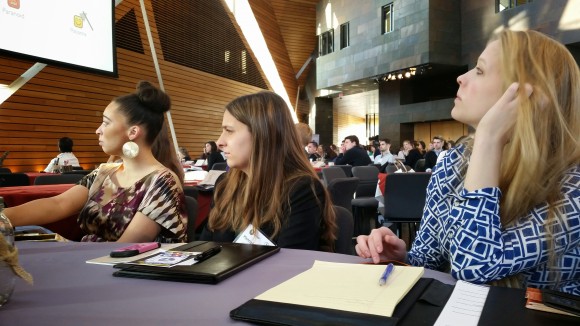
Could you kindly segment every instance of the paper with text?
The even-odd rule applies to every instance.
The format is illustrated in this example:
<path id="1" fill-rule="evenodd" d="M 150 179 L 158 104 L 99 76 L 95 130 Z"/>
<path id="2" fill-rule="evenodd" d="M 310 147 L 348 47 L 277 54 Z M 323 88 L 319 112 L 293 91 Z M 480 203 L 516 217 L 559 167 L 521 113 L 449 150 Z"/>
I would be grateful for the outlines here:
<path id="1" fill-rule="evenodd" d="M 481 315 L 489 290 L 488 286 L 472 284 L 464 281 L 458 280 L 452 294 L 437 320 L 434 326 L 444 326 L 459 325 L 464 326 L 477 325 Z"/>
<path id="2" fill-rule="evenodd" d="M 169 250 L 179 246 L 183 246 L 183 243 L 174 243 L 170 244 L 161 244 L 160 248 L 150 251 L 137 255 L 129 257 L 115 258 L 112 257 L 108 254 L 104 256 L 85 261 L 86 263 L 91 264 L 108 265 L 112 266 L 116 264 L 122 263 L 126 263 L 134 260 L 144 258 L 152 255 L 157 253 L 161 251 Z"/>
<path id="3" fill-rule="evenodd" d="M 379 285 L 379 280 L 385 269 L 385 265 L 336 263 L 319 261 L 315 261 L 312 268 L 265 292 L 255 298 L 261 300 L 356 312 L 390 317 L 399 301 L 404 297 L 424 273 L 424 267 L 395 266 L 384 287 Z"/>

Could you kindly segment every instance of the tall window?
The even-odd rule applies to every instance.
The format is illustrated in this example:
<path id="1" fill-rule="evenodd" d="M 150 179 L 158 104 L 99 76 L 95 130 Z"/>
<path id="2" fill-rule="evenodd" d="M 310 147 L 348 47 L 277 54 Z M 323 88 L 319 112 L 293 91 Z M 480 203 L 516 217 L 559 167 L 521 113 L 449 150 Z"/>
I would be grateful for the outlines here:
<path id="1" fill-rule="evenodd" d="M 340 26 L 340 49 L 342 49 L 349 46 L 350 45 L 349 28 L 349 22 L 345 23 Z"/>
<path id="2" fill-rule="evenodd" d="M 321 34 L 319 40 L 319 55 L 322 56 L 333 52 L 334 44 L 333 46 L 334 35 L 334 31 L 335 30 L 331 29 Z"/>
<path id="3" fill-rule="evenodd" d="M 532 0 L 496 0 L 496 12 L 499 12 L 512 8 L 532 2 Z"/>
<path id="4" fill-rule="evenodd" d="M 390 33 L 393 29 L 393 3 L 388 4 L 382 7 L 382 34 Z"/>

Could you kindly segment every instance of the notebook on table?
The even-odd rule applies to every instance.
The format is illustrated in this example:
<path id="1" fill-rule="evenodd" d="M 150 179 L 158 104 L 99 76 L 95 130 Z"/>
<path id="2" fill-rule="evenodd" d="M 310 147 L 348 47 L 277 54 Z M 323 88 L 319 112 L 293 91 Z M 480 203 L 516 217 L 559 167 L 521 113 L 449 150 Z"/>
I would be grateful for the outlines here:
<path id="1" fill-rule="evenodd" d="M 207 241 L 195 241 L 172 249 L 171 252 L 194 253 L 201 253 L 213 248 L 221 246 L 221 250 L 216 254 L 202 261 L 189 265 L 185 262 L 166 267 L 160 265 L 148 264 L 143 263 L 147 261 L 147 257 L 133 263 L 126 263 L 114 265 L 121 270 L 113 272 L 113 276 L 184 282 L 216 284 L 223 280 L 272 255 L 279 252 L 280 248 L 275 246 L 264 246 L 244 244 L 228 243 L 222 243 Z M 149 257 L 160 255 L 158 253 Z"/>

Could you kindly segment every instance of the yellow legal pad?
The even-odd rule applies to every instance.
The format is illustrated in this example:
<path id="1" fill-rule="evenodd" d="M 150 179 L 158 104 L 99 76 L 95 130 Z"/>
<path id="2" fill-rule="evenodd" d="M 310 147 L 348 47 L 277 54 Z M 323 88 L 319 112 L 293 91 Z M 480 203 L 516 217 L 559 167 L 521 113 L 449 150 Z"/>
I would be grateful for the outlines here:
<path id="1" fill-rule="evenodd" d="M 396 306 L 425 272 L 423 267 L 396 266 L 384 286 L 379 286 L 379 279 L 387 266 L 381 265 L 336 263 L 320 261 L 315 261 L 312 268 L 259 295 L 254 299 L 269 301 L 325 308 L 391 317 Z"/>

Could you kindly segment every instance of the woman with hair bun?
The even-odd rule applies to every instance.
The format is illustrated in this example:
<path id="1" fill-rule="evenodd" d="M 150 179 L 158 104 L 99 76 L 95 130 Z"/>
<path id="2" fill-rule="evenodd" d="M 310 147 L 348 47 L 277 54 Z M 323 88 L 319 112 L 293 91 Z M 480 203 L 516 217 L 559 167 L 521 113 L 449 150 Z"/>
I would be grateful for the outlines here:
<path id="1" fill-rule="evenodd" d="M 170 100 L 169 96 L 148 82 L 142 81 L 137 86 L 136 92 L 116 98 L 103 111 L 103 121 L 96 131 L 99 143 L 106 154 L 120 157 L 123 162 L 102 164 L 68 191 L 54 197 L 35 200 L 19 206 L 5 209 L 4 213 L 15 226 L 52 223 L 78 213 L 78 223 L 86 234 L 81 241 L 149 242 L 153 241 L 170 242 L 182 242 L 186 240 L 187 215 L 185 210 L 182 184 L 183 172 L 166 131 L 164 115 L 170 108 Z"/>

